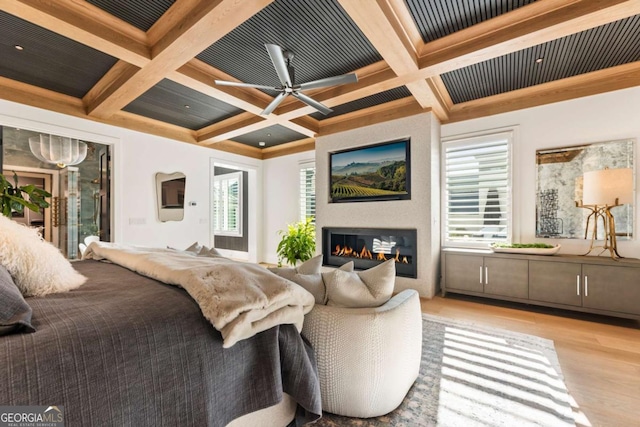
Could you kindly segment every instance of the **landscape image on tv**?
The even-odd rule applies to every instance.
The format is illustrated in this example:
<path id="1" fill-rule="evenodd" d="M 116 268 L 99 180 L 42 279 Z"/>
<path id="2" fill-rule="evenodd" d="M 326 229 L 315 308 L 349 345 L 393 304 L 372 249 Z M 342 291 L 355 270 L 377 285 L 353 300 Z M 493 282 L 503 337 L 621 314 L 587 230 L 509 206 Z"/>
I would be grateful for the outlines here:
<path id="1" fill-rule="evenodd" d="M 402 141 L 387 143 L 331 154 L 331 201 L 361 200 L 376 199 L 380 200 L 409 198 L 408 169 L 407 165 L 408 157 L 408 139 Z"/>

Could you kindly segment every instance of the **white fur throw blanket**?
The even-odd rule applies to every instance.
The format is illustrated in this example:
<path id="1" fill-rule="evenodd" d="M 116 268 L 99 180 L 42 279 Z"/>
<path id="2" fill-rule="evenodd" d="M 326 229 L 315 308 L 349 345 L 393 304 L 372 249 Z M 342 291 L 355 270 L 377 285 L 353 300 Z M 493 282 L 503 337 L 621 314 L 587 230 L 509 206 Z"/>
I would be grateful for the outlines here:
<path id="1" fill-rule="evenodd" d="M 171 285 L 178 285 L 185 289 L 199 305 L 203 314 L 222 335 L 224 342 L 223 347 L 228 348 L 240 341 L 279 324 L 293 324 L 301 331 L 305 314 L 311 310 L 315 302 L 314 296 L 303 288 L 288 280 L 282 278 L 256 264 L 240 262 L 221 257 L 202 257 L 176 250 L 148 248 L 93 241 L 82 259 L 107 260 L 146 276 Z"/>

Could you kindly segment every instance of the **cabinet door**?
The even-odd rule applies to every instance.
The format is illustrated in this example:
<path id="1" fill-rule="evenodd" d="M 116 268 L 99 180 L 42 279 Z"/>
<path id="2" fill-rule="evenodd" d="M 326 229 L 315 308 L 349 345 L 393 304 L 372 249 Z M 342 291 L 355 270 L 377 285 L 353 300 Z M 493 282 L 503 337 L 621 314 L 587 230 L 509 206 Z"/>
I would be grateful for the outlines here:
<path id="1" fill-rule="evenodd" d="M 583 303 L 584 307 L 630 314 L 640 315 L 640 269 L 620 266 L 613 266 L 595 265 L 583 264 L 583 273 L 585 284 Z"/>
<path id="2" fill-rule="evenodd" d="M 528 261 L 519 259 L 498 258 L 484 257 L 485 274 L 484 281 L 484 294 L 528 299 Z"/>
<path id="3" fill-rule="evenodd" d="M 529 299 L 539 301 L 578 306 L 582 306 L 582 265 L 577 263 L 529 261 Z"/>
<path id="4" fill-rule="evenodd" d="M 464 290 L 482 293 L 483 289 L 482 277 L 483 260 L 483 256 L 478 256 L 455 254 L 446 254 L 445 265 L 445 283 L 446 289 L 459 290 Z"/>

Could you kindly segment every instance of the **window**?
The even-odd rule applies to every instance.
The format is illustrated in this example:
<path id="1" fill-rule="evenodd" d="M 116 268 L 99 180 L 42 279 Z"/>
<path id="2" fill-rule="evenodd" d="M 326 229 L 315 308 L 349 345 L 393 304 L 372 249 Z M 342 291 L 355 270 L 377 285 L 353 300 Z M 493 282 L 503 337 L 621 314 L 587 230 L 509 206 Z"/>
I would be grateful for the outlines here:
<path id="1" fill-rule="evenodd" d="M 443 145 L 443 177 L 444 185 L 443 204 L 443 225 L 444 243 L 448 246 L 484 246 L 493 242 L 510 242 L 512 226 L 511 213 L 511 150 L 513 135 L 513 130 L 493 134 L 445 141 Z"/>
<path id="2" fill-rule="evenodd" d="M 313 223 L 315 223 L 315 205 L 316 207 L 315 198 L 315 162 L 306 162 L 300 164 L 300 219 L 305 220 L 308 218 L 313 218 Z"/>
<path id="3" fill-rule="evenodd" d="M 218 175 L 214 176 L 213 197 L 214 234 L 231 236 L 242 237 L 242 172 L 235 172 L 222 175 Z"/>

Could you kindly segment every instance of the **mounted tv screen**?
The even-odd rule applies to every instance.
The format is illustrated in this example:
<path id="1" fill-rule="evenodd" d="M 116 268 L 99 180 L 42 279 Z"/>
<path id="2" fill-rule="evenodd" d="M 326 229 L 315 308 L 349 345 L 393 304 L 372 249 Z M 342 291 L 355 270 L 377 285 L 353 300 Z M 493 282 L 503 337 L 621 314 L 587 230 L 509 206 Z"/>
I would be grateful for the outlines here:
<path id="1" fill-rule="evenodd" d="M 407 138 L 338 152 L 330 153 L 330 197 L 332 202 L 395 200 L 410 199 L 410 139 Z"/>

